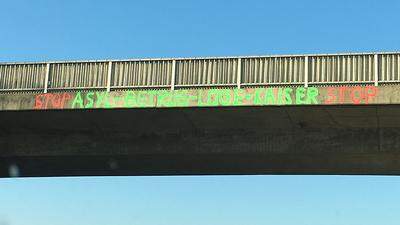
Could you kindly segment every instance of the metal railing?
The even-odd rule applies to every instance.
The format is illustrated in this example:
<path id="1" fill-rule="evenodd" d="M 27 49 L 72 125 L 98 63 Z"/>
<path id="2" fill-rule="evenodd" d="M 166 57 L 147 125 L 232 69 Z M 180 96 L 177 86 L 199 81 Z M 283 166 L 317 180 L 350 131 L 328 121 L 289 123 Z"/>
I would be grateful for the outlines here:
<path id="1" fill-rule="evenodd" d="M 302 85 L 306 87 L 310 85 L 341 84 L 347 83 L 368 84 L 391 83 L 400 82 L 400 53 L 358 53 L 352 54 L 301 55 L 273 56 L 227 57 L 209 58 L 186 58 L 164 59 L 128 60 L 61 62 L 23 63 L 0 63 L 0 91 L 41 91 L 45 92 L 58 90 L 103 89 L 109 91 L 121 89 L 150 88 L 157 88 L 174 89 L 178 88 L 224 86 L 229 87 L 282 85 Z"/>

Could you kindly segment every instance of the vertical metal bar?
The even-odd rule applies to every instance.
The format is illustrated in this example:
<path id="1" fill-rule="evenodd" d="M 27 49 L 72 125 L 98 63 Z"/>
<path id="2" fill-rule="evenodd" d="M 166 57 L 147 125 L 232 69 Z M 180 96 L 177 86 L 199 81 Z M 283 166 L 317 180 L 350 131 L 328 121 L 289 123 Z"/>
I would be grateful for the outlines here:
<path id="1" fill-rule="evenodd" d="M 44 85 L 44 93 L 47 93 L 48 91 L 49 78 L 50 70 L 50 63 L 47 63 L 46 66 L 45 76 Z"/>
<path id="2" fill-rule="evenodd" d="M 309 57 L 307 56 L 305 56 L 305 60 L 304 73 L 304 87 L 307 88 L 308 86 L 308 78 L 309 72 L 308 67 Z"/>
<path id="3" fill-rule="evenodd" d="M 176 68 L 176 60 L 172 60 L 172 67 L 171 82 L 171 90 L 174 90 L 175 86 L 175 82 Z"/>
<path id="4" fill-rule="evenodd" d="M 375 80 L 374 85 L 377 86 L 378 86 L 379 73 L 378 66 L 378 54 L 375 54 L 374 57 L 374 82 Z"/>
<path id="5" fill-rule="evenodd" d="M 112 61 L 109 61 L 108 66 L 107 81 L 107 92 L 110 92 L 111 88 L 111 84 L 112 70 Z"/>
<path id="6" fill-rule="evenodd" d="M 237 88 L 240 89 L 241 87 L 241 58 L 238 58 L 237 73 Z"/>

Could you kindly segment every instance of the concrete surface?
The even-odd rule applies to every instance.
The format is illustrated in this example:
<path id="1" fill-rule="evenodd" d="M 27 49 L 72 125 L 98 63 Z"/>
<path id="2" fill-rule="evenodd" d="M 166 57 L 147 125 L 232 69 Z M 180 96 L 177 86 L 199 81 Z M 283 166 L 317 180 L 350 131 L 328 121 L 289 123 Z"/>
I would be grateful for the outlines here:
<path id="1" fill-rule="evenodd" d="M 204 174 L 377 174 L 400 175 L 400 105 L 371 104 L 366 105 L 262 106 L 183 108 L 99 109 L 0 111 L 0 177 L 17 176 L 64 176 L 87 175 L 171 175 Z"/>

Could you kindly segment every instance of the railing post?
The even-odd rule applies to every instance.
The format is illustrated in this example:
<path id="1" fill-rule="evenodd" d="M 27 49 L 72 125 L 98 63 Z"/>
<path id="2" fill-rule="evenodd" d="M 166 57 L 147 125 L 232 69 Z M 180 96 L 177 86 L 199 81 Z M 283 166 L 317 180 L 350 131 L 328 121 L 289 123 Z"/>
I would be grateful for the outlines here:
<path id="1" fill-rule="evenodd" d="M 378 86 L 379 75 L 379 71 L 378 66 L 379 66 L 378 61 L 378 54 L 374 54 L 374 85 L 377 86 Z"/>
<path id="2" fill-rule="evenodd" d="M 309 69 L 308 71 L 309 57 L 307 56 L 305 56 L 305 62 L 304 71 L 305 69 L 304 74 L 304 87 L 306 88 L 308 87 L 308 83 Z"/>
<path id="3" fill-rule="evenodd" d="M 172 67 L 171 82 L 171 90 L 174 90 L 175 88 L 175 83 L 176 67 L 176 60 L 172 60 Z"/>
<path id="4" fill-rule="evenodd" d="M 237 84 L 237 88 L 240 89 L 241 87 L 241 58 L 238 58 L 237 73 L 237 81 L 236 79 Z"/>
<path id="5" fill-rule="evenodd" d="M 44 84 L 44 93 L 47 93 L 48 91 L 49 78 L 50 70 L 50 63 L 46 63 L 45 79 Z"/>
<path id="6" fill-rule="evenodd" d="M 107 92 L 110 92 L 111 90 L 111 85 L 112 69 L 112 61 L 110 61 L 108 62 L 108 66 L 107 81 Z"/>

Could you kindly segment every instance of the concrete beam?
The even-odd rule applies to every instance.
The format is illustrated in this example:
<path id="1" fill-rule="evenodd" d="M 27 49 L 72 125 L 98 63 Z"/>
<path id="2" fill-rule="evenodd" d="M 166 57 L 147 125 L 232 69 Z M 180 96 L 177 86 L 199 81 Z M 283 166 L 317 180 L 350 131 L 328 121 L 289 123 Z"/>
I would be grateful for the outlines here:
<path id="1" fill-rule="evenodd" d="M 400 121 L 398 117 L 400 110 L 398 105 L 316 106 L 292 106 L 270 107 L 261 106 L 241 107 L 166 108 L 162 109 L 150 108 L 102 110 L 72 110 L 6 111 L 0 112 L 0 176 L 5 177 L 16 174 L 11 172 L 17 168 L 19 176 L 129 175 L 170 175 L 203 174 L 394 174 L 400 174 Z"/>
<path id="2" fill-rule="evenodd" d="M 374 86 L 334 86 L 312 87 L 310 86 L 306 88 L 302 86 L 282 87 L 264 87 L 254 88 L 250 87 L 214 89 L 187 89 L 165 90 L 140 90 L 118 91 L 106 92 L 108 91 L 79 91 L 63 92 L 41 93 L 4 93 L 0 95 L 0 110 L 16 110 L 89 109 L 132 108 L 165 108 L 188 107 L 219 107 L 242 106 L 282 106 L 295 105 L 299 106 L 304 105 L 343 105 L 388 104 L 400 104 L 400 95 L 396 94 L 400 92 L 400 85 Z"/>

